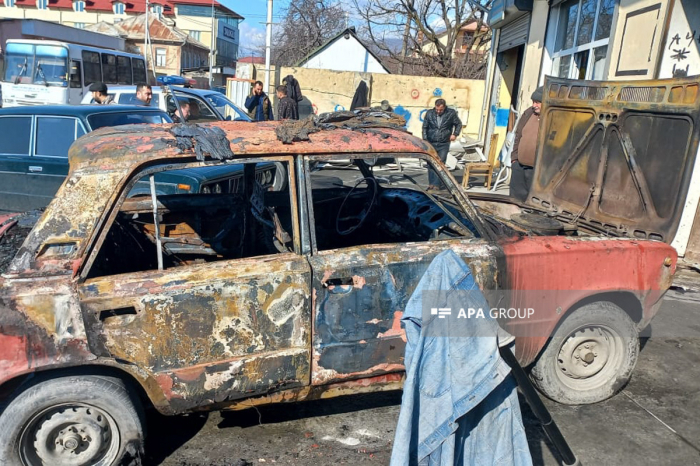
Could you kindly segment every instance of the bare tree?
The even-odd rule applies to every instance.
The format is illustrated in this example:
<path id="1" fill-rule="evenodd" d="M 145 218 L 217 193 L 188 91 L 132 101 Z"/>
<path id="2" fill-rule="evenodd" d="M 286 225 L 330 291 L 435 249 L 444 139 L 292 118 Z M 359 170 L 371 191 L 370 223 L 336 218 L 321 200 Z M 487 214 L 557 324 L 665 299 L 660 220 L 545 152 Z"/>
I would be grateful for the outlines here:
<path id="1" fill-rule="evenodd" d="M 491 39 L 491 33 L 485 26 L 485 9 L 491 6 L 492 0 L 396 0 L 389 2 L 385 0 L 353 0 L 362 22 L 361 33 L 388 62 L 396 64 L 394 68 L 401 73 L 467 78 L 481 78 L 485 71 L 486 56 L 485 47 Z M 460 35 L 461 28 L 471 23 L 475 23 L 474 33 Z M 401 48 L 396 46 L 397 41 L 401 42 Z"/>
<path id="2" fill-rule="evenodd" d="M 273 41 L 273 63 L 279 66 L 293 66 L 338 33 L 345 29 L 347 14 L 338 1 L 334 0 L 292 0 L 284 13 L 284 18 L 278 27 Z"/>

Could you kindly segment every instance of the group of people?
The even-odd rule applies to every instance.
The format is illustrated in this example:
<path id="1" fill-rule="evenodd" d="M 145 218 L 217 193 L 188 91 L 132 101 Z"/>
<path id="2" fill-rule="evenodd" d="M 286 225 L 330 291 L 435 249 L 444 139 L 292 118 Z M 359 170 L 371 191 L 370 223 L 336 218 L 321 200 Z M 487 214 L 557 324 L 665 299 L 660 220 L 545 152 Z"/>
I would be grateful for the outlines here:
<path id="1" fill-rule="evenodd" d="M 510 186 L 510 196 L 522 201 L 526 200 L 532 181 L 533 177 L 539 127 L 541 104 L 543 96 L 543 87 L 538 87 L 531 96 L 533 103 L 521 116 L 515 128 L 515 137 L 513 146 L 510 154 L 512 171 Z M 455 140 L 462 130 L 462 123 L 455 110 L 447 107 L 445 99 L 436 99 L 434 108 L 426 112 L 423 123 L 422 137 L 434 147 L 440 159 L 444 164 L 448 154 L 451 142 Z M 436 174 L 430 170 L 428 190 L 439 189 L 440 183 Z"/>
<path id="2" fill-rule="evenodd" d="M 90 85 L 89 90 L 92 94 L 94 104 L 102 105 L 117 104 L 113 96 L 108 94 L 108 88 L 106 84 L 102 82 L 96 82 Z M 136 98 L 138 102 L 134 103 L 138 105 L 150 106 L 152 98 L 152 88 L 149 84 L 143 83 L 139 83 L 136 87 Z"/>
<path id="3" fill-rule="evenodd" d="M 278 98 L 277 120 L 285 120 L 290 119 L 295 120 L 299 120 L 299 104 L 303 99 L 300 88 L 299 82 L 291 75 L 283 79 L 283 84 L 276 88 L 276 94 Z M 245 106 L 251 119 L 255 121 L 268 121 L 275 120 L 271 101 L 267 94 L 263 91 L 263 82 L 257 81 L 253 84 L 252 94 L 246 99 Z"/>

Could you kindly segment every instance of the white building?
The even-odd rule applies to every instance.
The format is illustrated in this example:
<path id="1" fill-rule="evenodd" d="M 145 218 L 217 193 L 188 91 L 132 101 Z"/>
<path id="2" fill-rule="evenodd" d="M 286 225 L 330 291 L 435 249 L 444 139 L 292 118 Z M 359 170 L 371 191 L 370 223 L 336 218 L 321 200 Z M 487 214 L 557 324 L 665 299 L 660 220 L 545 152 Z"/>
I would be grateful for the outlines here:
<path id="1" fill-rule="evenodd" d="M 348 28 L 328 41 L 299 62 L 296 66 L 304 68 L 333 70 L 338 71 L 363 72 L 388 74 L 389 72 L 374 53 L 359 40 L 353 28 Z"/>

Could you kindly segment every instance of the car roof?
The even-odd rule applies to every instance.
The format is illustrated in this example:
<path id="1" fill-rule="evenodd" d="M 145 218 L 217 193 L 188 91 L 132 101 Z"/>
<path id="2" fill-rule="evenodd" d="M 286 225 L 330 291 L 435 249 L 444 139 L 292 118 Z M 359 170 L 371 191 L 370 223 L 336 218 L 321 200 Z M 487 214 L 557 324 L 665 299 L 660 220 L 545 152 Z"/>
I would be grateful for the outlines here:
<path id="1" fill-rule="evenodd" d="M 224 96 L 224 94 L 208 89 L 202 89 L 188 88 L 180 86 L 174 86 L 170 85 L 171 89 L 182 93 L 200 96 L 204 96 L 209 95 L 215 93 Z M 114 86 L 108 86 L 108 93 L 125 92 L 136 92 L 136 85 L 116 85 Z M 152 91 L 155 93 L 162 93 L 163 91 L 162 86 L 152 86 Z"/>
<path id="2" fill-rule="evenodd" d="M 404 131 L 384 128 L 365 128 L 362 132 L 342 129 L 325 130 L 309 135 L 309 141 L 284 144 L 277 137 L 276 130 L 283 122 L 261 122 L 257 123 L 230 121 L 220 121 L 205 124 L 187 125 L 192 128 L 206 129 L 219 128 L 225 133 L 235 158 L 253 156 L 257 157 L 303 154 L 402 153 L 427 153 L 436 158 L 436 153 L 430 144 Z M 148 163 L 186 161 L 195 155 L 193 148 L 183 150 L 178 147 L 184 138 L 177 138 L 171 131 L 172 125 L 141 125 L 101 128 L 77 140 L 69 150 L 69 159 L 72 172 L 95 169 L 119 171 L 128 170 L 137 165 Z M 190 140 L 197 146 L 196 138 Z"/>
<path id="3" fill-rule="evenodd" d="M 89 115 L 105 113 L 122 113 L 126 112 L 131 113 L 166 113 L 155 107 L 150 107 L 127 105 L 40 105 L 38 106 L 27 106 L 0 108 L 0 115 L 35 115 L 39 114 L 44 115 L 67 116 L 85 117 Z"/>

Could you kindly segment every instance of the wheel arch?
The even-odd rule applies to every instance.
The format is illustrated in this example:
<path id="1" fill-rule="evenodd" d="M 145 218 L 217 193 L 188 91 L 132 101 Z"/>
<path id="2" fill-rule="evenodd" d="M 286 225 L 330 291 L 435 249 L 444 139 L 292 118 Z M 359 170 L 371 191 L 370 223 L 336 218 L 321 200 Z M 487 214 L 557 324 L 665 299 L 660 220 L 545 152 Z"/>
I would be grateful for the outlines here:
<path id="1" fill-rule="evenodd" d="M 144 407 L 152 407 L 162 414 L 167 415 L 175 414 L 163 391 L 154 378 L 143 372 L 115 361 L 104 361 L 97 363 L 66 367 L 50 367 L 32 372 L 22 374 L 6 381 L 0 387 L 0 414 L 5 403 L 23 391 L 33 385 L 53 378 L 84 375 L 115 377 L 126 383 L 129 389 L 133 389 Z"/>
<path id="2" fill-rule="evenodd" d="M 544 352 L 551 341 L 553 336 L 570 315 L 577 310 L 589 304 L 597 302 L 609 302 L 621 308 L 630 318 L 636 325 L 641 323 L 644 315 L 642 302 L 639 297 L 629 291 L 611 291 L 609 292 L 595 293 L 582 298 L 575 302 L 566 310 L 553 328 L 549 337 L 545 338 L 543 343 L 536 352 L 523 366 L 530 368 L 536 363 Z"/>

